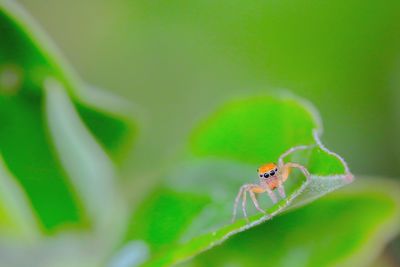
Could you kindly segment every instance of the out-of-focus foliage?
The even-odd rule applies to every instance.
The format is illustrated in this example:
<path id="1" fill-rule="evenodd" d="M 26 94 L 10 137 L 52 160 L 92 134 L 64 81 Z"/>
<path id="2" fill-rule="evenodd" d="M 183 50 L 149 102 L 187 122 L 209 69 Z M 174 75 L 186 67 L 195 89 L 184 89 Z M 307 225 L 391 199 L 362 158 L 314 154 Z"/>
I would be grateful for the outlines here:
<path id="1" fill-rule="evenodd" d="M 129 105 L 124 101 L 103 92 L 87 88 L 61 60 L 56 50 L 37 27 L 15 3 L 7 1 L 0 1 L 0 171 L 0 228 L 1 265 L 29 264 L 45 264 L 48 260 L 41 258 L 42 263 L 36 261 L 36 257 L 28 258 L 20 257 L 8 260 L 16 252 L 23 254 L 23 249 L 31 250 L 30 243 L 24 244 L 21 240 L 37 243 L 37 250 L 31 254 L 49 253 L 41 248 L 54 241 L 46 235 L 55 235 L 62 230 L 65 235 L 80 230 L 82 234 L 95 233 L 105 238 L 112 244 L 121 229 L 125 210 L 116 186 L 114 164 L 120 161 L 123 151 L 129 148 L 136 131 Z M 105 227 L 116 227 L 113 233 L 104 232 Z M 52 245 L 53 249 L 57 250 L 58 245 Z"/>

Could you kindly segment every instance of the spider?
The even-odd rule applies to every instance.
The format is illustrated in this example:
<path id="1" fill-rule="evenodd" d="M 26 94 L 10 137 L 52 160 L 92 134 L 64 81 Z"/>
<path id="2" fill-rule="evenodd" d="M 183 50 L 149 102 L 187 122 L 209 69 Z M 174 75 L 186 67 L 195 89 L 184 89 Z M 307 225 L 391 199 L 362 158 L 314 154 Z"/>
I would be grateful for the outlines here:
<path id="1" fill-rule="evenodd" d="M 257 170 L 260 180 L 259 184 L 245 184 L 241 186 L 234 203 L 233 215 L 232 222 L 236 221 L 235 220 L 238 206 L 240 198 L 242 197 L 242 208 L 244 216 L 249 223 L 249 221 L 246 210 L 246 202 L 247 192 L 248 192 L 256 209 L 265 214 L 267 213 L 262 209 L 261 209 L 257 200 L 255 194 L 268 193 L 269 196 L 274 204 L 278 202 L 278 200 L 273 190 L 277 188 L 279 194 L 282 198 L 286 197 L 285 191 L 283 185 L 287 179 L 290 173 L 292 168 L 297 168 L 303 173 L 307 180 L 311 180 L 311 176 L 308 170 L 301 164 L 290 162 L 284 164 L 283 159 L 290 154 L 296 151 L 310 148 L 310 146 L 298 146 L 289 149 L 280 156 L 278 160 L 278 164 L 272 163 L 268 163 L 261 166 Z"/>

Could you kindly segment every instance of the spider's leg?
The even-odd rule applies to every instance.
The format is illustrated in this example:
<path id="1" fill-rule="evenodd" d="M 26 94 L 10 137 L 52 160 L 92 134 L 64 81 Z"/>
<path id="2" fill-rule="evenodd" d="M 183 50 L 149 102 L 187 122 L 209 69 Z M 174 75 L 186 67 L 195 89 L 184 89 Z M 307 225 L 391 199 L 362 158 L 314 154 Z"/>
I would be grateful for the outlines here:
<path id="1" fill-rule="evenodd" d="M 315 145 L 302 145 L 300 146 L 292 147 L 286 151 L 279 157 L 278 162 L 279 167 L 283 167 L 284 166 L 283 159 L 287 156 L 294 152 L 300 150 L 304 150 L 312 147 Z"/>
<path id="2" fill-rule="evenodd" d="M 279 187 L 278 185 L 278 192 L 281 197 L 282 198 L 286 198 L 286 196 L 283 184 L 282 183 Z"/>
<path id="3" fill-rule="evenodd" d="M 261 209 L 257 200 L 254 192 L 250 189 L 249 192 L 251 198 L 253 203 L 257 210 L 265 214 L 266 212 L 262 209 Z"/>
<path id="4" fill-rule="evenodd" d="M 283 185 L 284 183 L 287 179 L 290 173 L 290 167 L 285 164 L 285 165 L 282 166 L 278 175 L 279 183 L 278 187 L 278 192 L 281 197 L 282 198 L 286 198 L 285 190 Z"/>
<path id="5" fill-rule="evenodd" d="M 278 200 L 275 194 L 272 190 L 268 188 L 266 191 L 268 194 L 274 205 L 275 204 L 279 201 Z"/>
<path id="6" fill-rule="evenodd" d="M 306 177 L 307 181 L 310 181 L 311 180 L 311 176 L 308 170 L 303 165 L 296 163 L 292 163 L 290 162 L 285 164 L 285 167 L 290 169 L 291 168 L 296 168 L 300 170 L 304 175 Z"/>
<path id="7" fill-rule="evenodd" d="M 243 193 L 242 204 L 242 206 L 243 214 L 247 222 L 249 222 L 249 221 L 246 210 L 246 200 L 248 188 L 246 187 Z"/>
<path id="8" fill-rule="evenodd" d="M 235 221 L 236 217 L 238 204 L 241 197 L 246 186 L 247 185 L 245 185 L 241 187 L 235 199 L 233 211 L 232 224 Z"/>

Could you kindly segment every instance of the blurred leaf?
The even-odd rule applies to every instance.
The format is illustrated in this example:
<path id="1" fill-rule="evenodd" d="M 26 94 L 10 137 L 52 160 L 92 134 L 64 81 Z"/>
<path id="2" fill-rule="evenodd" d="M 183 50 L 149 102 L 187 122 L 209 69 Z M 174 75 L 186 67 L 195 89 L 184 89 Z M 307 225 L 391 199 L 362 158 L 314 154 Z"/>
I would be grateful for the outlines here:
<path id="1" fill-rule="evenodd" d="M 45 118 L 50 136 L 61 163 L 66 173 L 83 201 L 83 205 L 93 221 L 93 225 L 100 229 L 103 235 L 117 233 L 115 222 L 123 219 L 124 206 L 118 193 L 115 183 L 116 179 L 114 171 L 114 166 L 107 155 L 93 137 L 91 133 L 85 126 L 73 104 L 67 94 L 62 85 L 55 80 L 50 78 L 45 81 Z M 114 232 L 102 232 L 111 225 L 114 227 Z"/>
<path id="2" fill-rule="evenodd" d="M 190 150 L 185 159 L 175 166 L 166 176 L 165 182 L 140 206 L 132 218 L 126 240 L 141 240 L 146 241 L 152 254 L 146 266 L 161 266 L 174 264 L 193 256 L 222 242 L 232 235 L 250 228 L 272 218 L 286 209 L 306 203 L 352 181 L 352 176 L 342 158 L 325 148 L 319 140 L 318 135 L 321 131 L 319 118 L 312 106 L 303 100 L 287 94 L 279 96 L 262 96 L 233 102 L 223 106 L 209 118 L 202 122 L 194 132 L 190 140 Z M 252 208 L 249 225 L 243 218 L 231 224 L 231 214 L 234 199 L 241 185 L 251 182 L 259 165 L 266 162 L 275 162 L 282 153 L 296 145 L 310 145 L 308 149 L 294 153 L 285 159 L 303 164 L 310 170 L 312 176 L 310 182 L 295 169 L 285 185 L 287 197 L 274 205 L 264 193 L 259 199 L 262 207 L 266 208 L 267 215 L 261 214 Z"/>
<path id="3" fill-rule="evenodd" d="M 82 194 L 81 185 L 71 178 L 71 174 L 60 158 L 58 147 L 54 146 L 53 135 L 49 132 L 46 117 L 44 86 L 46 80 L 50 77 L 59 81 L 73 103 L 72 112 L 75 108 L 93 135 L 112 158 L 116 161 L 120 160 L 123 153 L 130 145 L 136 130 L 131 118 L 132 108 L 123 101 L 98 90 L 88 88 L 63 61 L 57 50 L 38 27 L 18 5 L 12 1 L 0 0 L 0 122 L 0 152 L 6 166 L 21 185 L 33 207 L 41 225 L 46 232 L 50 232 L 64 226 L 85 225 L 93 222 L 93 218 L 88 214 L 86 196 Z M 59 117 L 52 127 L 61 127 L 67 121 L 68 113 Z M 69 151 L 70 156 L 76 155 L 79 159 L 78 151 Z M 91 185 L 94 192 L 96 189 L 95 185 Z M 54 106 L 53 113 L 58 107 Z"/>
<path id="4" fill-rule="evenodd" d="M 5 237 L 10 237 L 14 238 L 18 237 L 29 240 L 36 238 L 39 234 L 39 228 L 28 200 L 25 194 L 15 179 L 5 166 L 2 158 L 0 158 L 0 236 Z"/>
<path id="5" fill-rule="evenodd" d="M 318 266 L 365 266 L 379 255 L 387 242 L 393 238 L 399 233 L 400 215 L 400 185 L 390 180 L 359 178 L 354 184 L 293 212 L 282 215 L 268 223 L 261 225 L 234 237 L 222 245 L 197 257 L 189 263 L 181 266 L 273 266 L 300 266 L 305 267 Z"/>

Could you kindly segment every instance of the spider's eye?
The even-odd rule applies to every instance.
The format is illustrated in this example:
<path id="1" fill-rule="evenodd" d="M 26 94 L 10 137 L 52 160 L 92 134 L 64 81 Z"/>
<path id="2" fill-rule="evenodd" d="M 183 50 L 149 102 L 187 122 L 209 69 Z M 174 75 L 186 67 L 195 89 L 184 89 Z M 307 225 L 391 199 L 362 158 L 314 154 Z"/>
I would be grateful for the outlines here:
<path id="1" fill-rule="evenodd" d="M 267 178 L 269 177 L 269 174 L 268 173 L 264 173 L 264 177 Z"/>
<path id="2" fill-rule="evenodd" d="M 276 168 L 275 171 L 276 172 L 279 170 Z"/>
<path id="3" fill-rule="evenodd" d="M 260 177 L 263 177 L 263 174 L 260 174 Z"/>
<path id="4" fill-rule="evenodd" d="M 271 176 L 275 175 L 275 171 L 273 170 L 269 172 L 271 173 L 270 174 Z"/>

